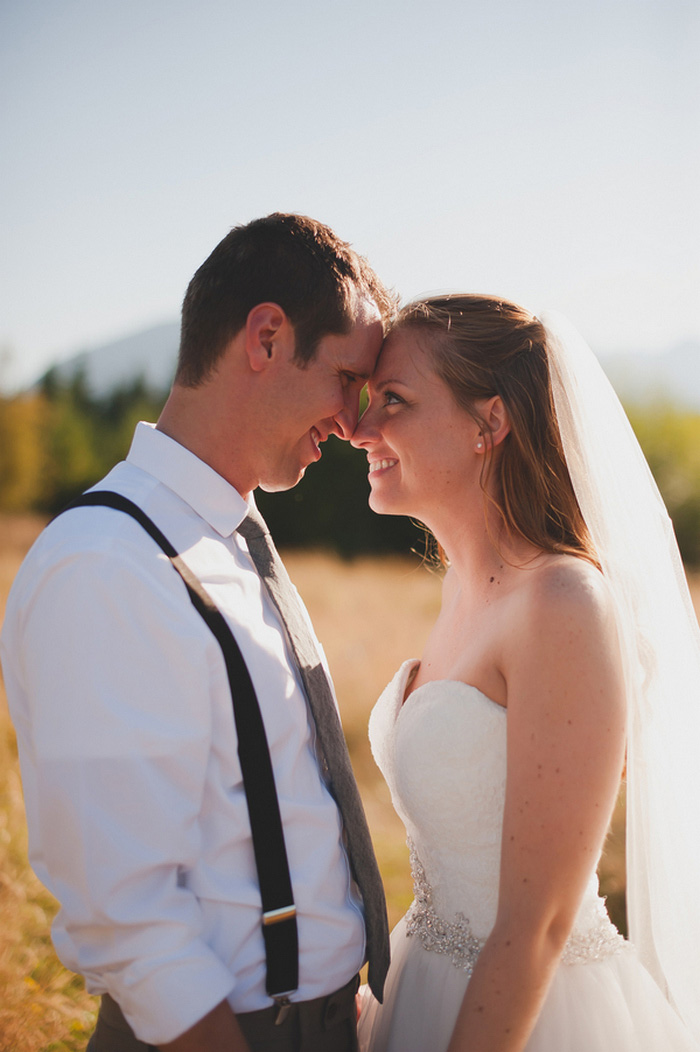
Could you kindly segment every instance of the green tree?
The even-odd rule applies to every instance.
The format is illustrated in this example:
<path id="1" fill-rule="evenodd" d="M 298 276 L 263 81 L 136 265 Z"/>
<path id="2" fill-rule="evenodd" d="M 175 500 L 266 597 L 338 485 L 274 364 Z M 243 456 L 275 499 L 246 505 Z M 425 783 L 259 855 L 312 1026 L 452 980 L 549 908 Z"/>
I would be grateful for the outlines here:
<path id="1" fill-rule="evenodd" d="M 45 375 L 40 386 L 48 407 L 45 431 L 45 456 L 46 466 L 44 486 L 39 506 L 45 511 L 55 512 L 80 493 L 92 485 L 127 454 L 136 421 L 157 418 L 165 398 L 165 393 L 150 391 L 141 377 L 101 397 L 90 392 L 84 372 L 79 371 L 67 380 L 61 379 L 55 369 Z"/>
<path id="2" fill-rule="evenodd" d="M 36 392 L 11 396 L 0 395 L 0 510 L 8 512 L 19 512 L 35 508 L 40 502 L 44 483 L 45 461 L 44 431 L 47 408 L 45 399 Z"/>
<path id="3" fill-rule="evenodd" d="M 700 415 L 691 411 L 680 410 L 671 405 L 659 404 L 650 406 L 628 406 L 628 415 L 661 492 L 674 525 L 679 546 L 684 562 L 691 567 L 700 567 Z"/>

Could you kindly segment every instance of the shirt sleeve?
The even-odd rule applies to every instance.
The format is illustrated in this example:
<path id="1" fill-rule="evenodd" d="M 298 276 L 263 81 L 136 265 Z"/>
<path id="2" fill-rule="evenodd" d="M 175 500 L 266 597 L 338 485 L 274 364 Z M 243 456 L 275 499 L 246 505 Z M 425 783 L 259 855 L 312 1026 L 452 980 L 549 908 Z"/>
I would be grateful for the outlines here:
<path id="1" fill-rule="evenodd" d="M 211 745 L 212 705 L 209 688 L 213 664 L 222 660 L 215 641 L 190 604 L 178 574 L 164 556 L 144 561 L 108 549 L 64 558 L 45 575 L 24 611 L 16 661 L 26 700 L 28 734 L 22 760 L 33 866 L 62 906 L 54 928 L 54 941 L 64 963 L 85 976 L 89 989 L 113 996 L 140 1040 L 156 1045 L 176 1038 L 230 994 L 235 984 L 233 974 L 202 940 L 199 904 L 187 887 L 187 870 L 196 863 L 200 838 L 200 812 Z"/>

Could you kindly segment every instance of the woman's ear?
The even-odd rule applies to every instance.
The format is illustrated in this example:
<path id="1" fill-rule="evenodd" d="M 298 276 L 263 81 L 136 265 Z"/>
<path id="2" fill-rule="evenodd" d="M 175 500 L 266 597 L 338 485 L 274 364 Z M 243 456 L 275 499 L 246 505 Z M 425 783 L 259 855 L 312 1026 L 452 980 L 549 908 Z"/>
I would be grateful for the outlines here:
<path id="1" fill-rule="evenodd" d="M 511 430 L 510 422 L 507 410 L 500 396 L 496 395 L 482 403 L 479 407 L 479 414 L 485 422 L 486 426 L 484 434 L 484 448 L 494 448 L 502 443 Z"/>
<path id="2" fill-rule="evenodd" d="M 248 313 L 245 329 L 245 348 L 251 370 L 261 372 L 274 362 L 291 337 L 293 354 L 293 334 L 289 320 L 284 310 L 278 304 L 265 302 L 257 305 Z"/>

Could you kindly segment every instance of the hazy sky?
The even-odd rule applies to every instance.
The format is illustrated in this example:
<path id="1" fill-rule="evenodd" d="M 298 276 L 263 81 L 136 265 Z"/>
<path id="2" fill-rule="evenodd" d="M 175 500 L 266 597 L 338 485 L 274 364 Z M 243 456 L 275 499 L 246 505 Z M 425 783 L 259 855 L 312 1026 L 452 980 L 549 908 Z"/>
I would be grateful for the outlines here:
<path id="1" fill-rule="evenodd" d="M 550 306 L 567 312 L 597 349 L 659 349 L 700 335 L 700 8 L 696 0 L 479 0 L 425 1 L 247 0 L 0 0 L 0 344 L 11 356 L 4 382 L 31 380 L 53 360 L 176 316 L 191 273 L 231 226 L 277 209 L 306 212 L 329 223 L 368 257 L 381 275 L 407 298 L 430 291 L 458 288 L 502 293 L 538 309 Z"/>

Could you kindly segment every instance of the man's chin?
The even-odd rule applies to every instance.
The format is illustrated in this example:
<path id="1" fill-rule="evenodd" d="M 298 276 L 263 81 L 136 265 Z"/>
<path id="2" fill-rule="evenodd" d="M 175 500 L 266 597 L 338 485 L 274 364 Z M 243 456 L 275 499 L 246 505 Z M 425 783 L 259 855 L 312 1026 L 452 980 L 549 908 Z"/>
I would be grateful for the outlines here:
<path id="1" fill-rule="evenodd" d="M 259 488 L 268 493 L 282 492 L 290 490 L 300 482 L 304 475 L 306 470 L 306 466 L 300 468 L 298 473 L 295 478 L 278 479 L 270 480 L 261 480 L 259 483 Z"/>

